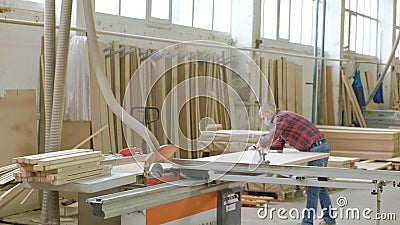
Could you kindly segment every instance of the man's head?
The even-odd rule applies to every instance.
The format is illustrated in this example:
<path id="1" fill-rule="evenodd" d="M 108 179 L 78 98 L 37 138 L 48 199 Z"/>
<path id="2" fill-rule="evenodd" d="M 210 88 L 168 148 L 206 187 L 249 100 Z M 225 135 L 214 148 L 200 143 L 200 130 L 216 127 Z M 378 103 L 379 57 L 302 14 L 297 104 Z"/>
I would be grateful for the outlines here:
<path id="1" fill-rule="evenodd" d="M 266 120 L 270 122 L 276 114 L 276 106 L 274 104 L 270 103 L 262 104 L 259 110 L 259 116 L 262 121 Z"/>

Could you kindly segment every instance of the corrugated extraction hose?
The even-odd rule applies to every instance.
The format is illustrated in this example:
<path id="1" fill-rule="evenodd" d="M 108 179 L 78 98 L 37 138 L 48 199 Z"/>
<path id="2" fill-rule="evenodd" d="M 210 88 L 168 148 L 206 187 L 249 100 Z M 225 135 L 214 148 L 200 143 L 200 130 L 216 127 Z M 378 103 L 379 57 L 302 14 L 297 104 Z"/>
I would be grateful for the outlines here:
<path id="1" fill-rule="evenodd" d="M 51 114 L 50 113 L 51 119 L 49 133 L 50 134 L 45 136 L 48 137 L 46 149 L 50 152 L 60 150 L 62 126 L 64 111 L 65 89 L 65 78 L 68 53 L 70 29 L 72 9 L 72 0 L 63 0 L 61 7 L 61 16 L 57 47 L 56 61 L 54 82 L 52 103 Z M 42 209 L 41 224 L 60 225 L 59 208 L 59 192 L 48 191 L 44 197 L 43 202 L 44 204 L 46 201 L 46 208 Z"/>
<path id="2" fill-rule="evenodd" d="M 45 102 L 45 152 L 49 152 L 49 140 L 51 119 L 51 115 L 53 99 L 54 76 L 55 70 L 55 0 L 45 0 L 44 17 L 44 47 L 45 81 L 44 88 L 45 96 L 44 94 Z M 43 190 L 42 212 L 41 210 L 40 224 L 48 224 L 48 202 L 49 196 L 55 195 L 50 191 Z"/>
<path id="3" fill-rule="evenodd" d="M 84 0 L 83 4 L 88 42 L 91 57 L 91 61 L 94 67 L 97 80 L 99 84 L 100 89 L 104 97 L 107 104 L 112 111 L 128 128 L 133 130 L 144 139 L 150 148 L 154 152 L 159 150 L 160 146 L 157 140 L 152 132 L 145 126 L 140 122 L 134 118 L 127 112 L 124 110 L 115 98 L 113 94 L 104 72 L 100 63 L 100 57 L 98 51 L 98 45 L 96 37 L 96 33 L 94 21 L 94 17 L 91 2 L 91 0 Z"/>

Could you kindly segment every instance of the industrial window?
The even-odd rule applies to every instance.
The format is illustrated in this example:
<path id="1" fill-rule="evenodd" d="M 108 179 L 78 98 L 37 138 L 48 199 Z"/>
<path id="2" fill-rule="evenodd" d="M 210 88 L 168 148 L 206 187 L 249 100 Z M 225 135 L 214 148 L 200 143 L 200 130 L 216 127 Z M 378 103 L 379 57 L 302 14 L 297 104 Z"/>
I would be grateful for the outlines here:
<path id="1" fill-rule="evenodd" d="M 95 0 L 95 11 L 101 13 L 109 14 L 112 15 L 116 15 L 133 18 L 142 19 L 146 19 L 146 8 L 147 10 L 146 0 Z"/>
<path id="2" fill-rule="evenodd" d="M 345 0 L 344 31 L 344 44 L 343 46 L 345 51 L 356 52 L 354 53 L 372 56 L 377 56 L 378 27 L 379 23 L 378 17 L 379 7 L 379 0 Z"/>
<path id="3" fill-rule="evenodd" d="M 230 32 L 231 26 L 231 4 L 232 0 L 173 0 L 172 7 L 172 23 L 174 24 L 210 30 L 225 32 Z"/>
<path id="4" fill-rule="evenodd" d="M 262 15 L 261 36 L 267 39 L 278 40 L 307 45 L 314 45 L 315 31 L 316 0 L 262 0 Z M 322 21 L 323 12 L 322 7 L 322 2 L 319 0 L 319 21 Z M 322 27 L 322 23 L 319 23 L 319 28 Z M 322 34 L 322 30 L 319 29 L 319 34 Z M 318 40 L 321 41 L 322 37 Z"/>
<path id="5" fill-rule="evenodd" d="M 148 18 L 150 21 L 175 24 L 185 26 L 230 33 L 231 27 L 231 6 L 232 0 L 152 0 L 148 1 L 144 0 L 95 0 L 95 10 L 96 12 L 133 18 L 144 19 Z M 149 12 L 148 15 L 146 18 L 146 12 Z"/>

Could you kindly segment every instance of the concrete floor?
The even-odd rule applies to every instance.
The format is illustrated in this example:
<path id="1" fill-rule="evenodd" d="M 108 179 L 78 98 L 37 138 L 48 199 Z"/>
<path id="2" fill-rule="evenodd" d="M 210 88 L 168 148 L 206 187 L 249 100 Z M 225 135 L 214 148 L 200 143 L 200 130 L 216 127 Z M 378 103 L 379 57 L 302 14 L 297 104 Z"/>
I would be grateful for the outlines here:
<path id="1" fill-rule="evenodd" d="M 376 224 L 376 221 L 363 218 L 362 214 L 362 210 L 369 208 L 374 212 L 370 214 L 371 218 L 376 209 L 376 197 L 370 194 L 370 190 L 358 190 L 345 189 L 339 190 L 331 191 L 331 197 L 334 207 L 338 208 L 339 215 L 342 214 L 343 218 L 337 220 L 337 224 L 344 225 L 353 225 L 355 224 L 372 225 Z M 281 225 L 297 224 L 300 220 L 293 219 L 288 216 L 288 213 L 282 215 L 290 218 L 287 219 L 280 219 L 275 211 L 272 219 L 268 218 L 262 219 L 257 216 L 257 212 L 260 208 L 248 207 L 242 207 L 242 219 L 241 224 L 246 225 L 264 225 L 266 224 Z M 390 225 L 399 224 L 400 218 L 400 209 L 399 205 L 400 199 L 400 188 L 394 188 L 391 186 L 386 186 L 382 195 L 382 205 L 381 212 L 394 213 L 397 220 L 393 220 L 381 221 L 381 225 Z M 36 224 L 32 220 L 38 220 L 40 214 L 40 210 L 6 217 L 0 223 L 0 225 L 7 224 Z M 282 208 L 288 210 L 295 208 L 301 212 L 305 204 L 306 197 L 302 196 L 280 202 L 276 201 L 269 204 L 268 208 L 269 210 L 273 208 L 278 209 Z M 361 212 L 359 220 L 355 219 L 345 219 L 346 209 L 350 208 L 357 208 Z M 345 197 L 347 201 L 347 205 L 341 208 L 337 205 L 337 199 L 341 197 Z M 75 217 L 73 221 L 68 221 L 62 222 L 62 225 L 72 225 L 77 224 Z M 315 224 L 318 224 L 318 219 Z"/>
<path id="2" fill-rule="evenodd" d="M 363 218 L 362 213 L 363 210 L 369 208 L 374 211 L 370 215 L 372 218 L 376 210 L 376 196 L 371 195 L 369 190 L 359 190 L 343 189 L 339 190 L 331 191 L 331 199 L 334 207 L 338 209 L 338 216 L 342 215 L 341 219 L 337 219 L 337 224 L 344 225 L 352 225 L 356 224 L 371 225 L 377 224 L 375 220 L 370 220 Z M 271 220 L 268 216 L 266 219 L 262 219 L 257 216 L 257 211 L 260 209 L 249 207 L 242 207 L 242 225 L 263 225 L 267 224 L 282 225 L 296 224 L 301 221 L 300 219 L 296 220 L 291 218 L 288 213 L 284 214 L 283 219 L 279 218 L 277 213 L 275 211 Z M 382 194 L 382 203 L 381 212 L 391 213 L 395 213 L 396 220 L 391 220 L 381 221 L 380 225 L 390 225 L 399 224 L 400 218 L 400 209 L 399 205 L 400 199 L 400 188 L 394 188 L 391 186 L 386 186 Z M 302 196 L 280 202 L 271 202 L 268 207 L 269 209 L 274 208 L 278 209 L 283 208 L 288 211 L 294 208 L 298 209 L 300 212 L 305 207 L 306 197 Z M 360 212 L 360 219 L 346 219 L 346 209 L 348 213 L 348 208 L 357 208 Z M 341 199 L 345 197 L 347 201 L 347 206 L 339 207 L 337 203 L 338 198 Z M 350 213 L 347 218 L 353 218 Z M 314 224 L 319 224 L 317 223 L 322 220 L 317 220 Z M 288 216 L 288 220 L 284 218 Z"/>

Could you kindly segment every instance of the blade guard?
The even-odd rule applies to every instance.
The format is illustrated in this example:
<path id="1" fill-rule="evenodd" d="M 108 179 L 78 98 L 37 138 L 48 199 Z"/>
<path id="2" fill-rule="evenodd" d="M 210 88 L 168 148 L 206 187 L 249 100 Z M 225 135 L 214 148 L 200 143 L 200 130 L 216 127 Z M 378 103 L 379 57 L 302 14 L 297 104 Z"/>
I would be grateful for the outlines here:
<path id="1" fill-rule="evenodd" d="M 152 163 L 157 163 L 166 160 L 170 159 L 179 148 L 178 146 L 172 145 L 162 145 L 158 151 L 156 152 L 151 152 L 146 158 L 144 163 L 144 167 L 147 172 Z"/>

